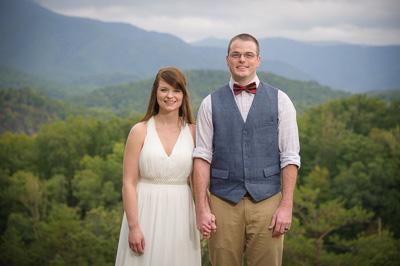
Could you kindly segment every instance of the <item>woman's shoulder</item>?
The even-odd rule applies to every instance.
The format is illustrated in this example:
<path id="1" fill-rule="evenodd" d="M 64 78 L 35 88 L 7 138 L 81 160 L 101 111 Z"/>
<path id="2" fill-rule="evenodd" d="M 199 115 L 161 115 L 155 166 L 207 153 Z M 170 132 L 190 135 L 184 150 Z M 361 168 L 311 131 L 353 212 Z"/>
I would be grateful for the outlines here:
<path id="1" fill-rule="evenodd" d="M 147 121 L 143 121 L 134 125 L 131 129 L 129 135 L 129 137 L 133 137 L 138 138 L 142 137 L 144 138 L 147 132 Z"/>
<path id="2" fill-rule="evenodd" d="M 192 131 L 194 130 L 195 132 L 196 128 L 196 125 L 194 124 L 187 123 L 188 126 L 191 132 Z"/>
<path id="3" fill-rule="evenodd" d="M 196 125 L 194 124 L 187 123 L 187 125 L 189 129 L 194 140 L 195 140 L 196 130 Z"/>

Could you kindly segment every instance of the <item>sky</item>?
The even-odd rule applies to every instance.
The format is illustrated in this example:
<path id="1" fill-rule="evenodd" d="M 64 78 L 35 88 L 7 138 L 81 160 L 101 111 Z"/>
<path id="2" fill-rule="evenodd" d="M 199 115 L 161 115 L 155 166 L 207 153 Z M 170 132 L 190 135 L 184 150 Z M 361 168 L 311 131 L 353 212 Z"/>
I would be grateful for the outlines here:
<path id="1" fill-rule="evenodd" d="M 274 37 L 281 37 L 301 41 L 323 41 L 370 45 L 400 45 L 400 0 L 245 0 L 117 0 L 31 0 L 57 13 L 70 16 L 90 18 L 107 22 L 123 22 L 131 24 L 144 30 L 171 34 L 178 37 L 187 42 L 198 41 L 210 37 L 227 40 L 240 33 L 249 33 L 258 39 Z"/>

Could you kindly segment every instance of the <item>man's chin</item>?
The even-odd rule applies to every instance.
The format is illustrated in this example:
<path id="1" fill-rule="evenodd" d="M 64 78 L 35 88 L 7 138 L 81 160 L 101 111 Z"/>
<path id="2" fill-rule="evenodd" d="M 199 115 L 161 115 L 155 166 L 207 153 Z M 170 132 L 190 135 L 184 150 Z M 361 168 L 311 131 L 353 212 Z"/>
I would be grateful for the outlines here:
<path id="1" fill-rule="evenodd" d="M 241 73 L 236 73 L 236 77 L 239 79 L 244 79 L 248 77 L 248 73 L 240 72 Z"/>

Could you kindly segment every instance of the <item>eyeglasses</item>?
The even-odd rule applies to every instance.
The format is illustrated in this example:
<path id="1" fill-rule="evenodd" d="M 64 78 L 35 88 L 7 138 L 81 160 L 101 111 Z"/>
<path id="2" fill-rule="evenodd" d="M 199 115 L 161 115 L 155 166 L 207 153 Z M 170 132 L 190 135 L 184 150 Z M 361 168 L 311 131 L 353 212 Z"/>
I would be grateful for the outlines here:
<path id="1" fill-rule="evenodd" d="M 243 54 L 236 52 L 232 52 L 229 56 L 234 59 L 240 59 L 242 55 L 247 59 L 252 59 L 256 57 L 257 55 L 251 52 L 246 52 L 248 53 Z"/>

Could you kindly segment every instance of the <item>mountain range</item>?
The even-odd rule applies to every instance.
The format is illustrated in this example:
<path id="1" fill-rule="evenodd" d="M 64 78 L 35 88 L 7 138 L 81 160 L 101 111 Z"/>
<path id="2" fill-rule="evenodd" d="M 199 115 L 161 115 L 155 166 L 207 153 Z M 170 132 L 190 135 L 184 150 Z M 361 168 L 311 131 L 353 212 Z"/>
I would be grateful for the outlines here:
<path id="1" fill-rule="evenodd" d="M 0 90 L 0 134 L 8 131 L 17 132 L 24 132 L 32 135 L 40 129 L 41 124 L 49 123 L 59 120 L 63 120 L 72 115 L 80 115 L 84 117 L 94 117 L 104 120 L 114 116 L 124 117 L 145 114 L 153 82 L 153 78 L 142 81 L 116 84 L 102 88 L 95 89 L 91 92 L 72 95 L 66 95 L 61 99 L 57 100 L 48 95 L 49 91 L 38 91 L 29 87 L 18 89 L 6 89 Z M 350 93 L 337 90 L 333 90 L 326 86 L 322 86 L 315 82 L 291 80 L 271 73 L 257 72 L 261 80 L 268 80 L 270 84 L 276 87 L 284 88 L 284 92 L 288 94 L 296 107 L 297 113 L 301 114 L 311 106 L 319 105 L 333 99 L 349 97 Z M 195 118 L 201 102 L 207 95 L 229 79 L 230 71 L 214 70 L 188 70 L 183 72 L 185 76 Z M 40 79 L 37 84 L 41 86 Z"/>
<path id="2" fill-rule="evenodd" d="M 173 35 L 158 32 L 146 31 L 131 25 L 122 23 L 108 23 L 85 18 L 69 17 L 55 13 L 32 2 L 21 0 L 1 0 L 0 5 L 0 65 L 55 82 L 80 86 L 94 86 L 101 87 L 118 83 L 144 80 L 153 77 L 160 68 L 168 66 L 175 66 L 183 70 L 205 69 L 212 70 L 227 70 L 225 59 L 228 40 L 207 39 L 196 43 L 187 43 Z M 400 46 L 384 46 L 380 47 L 330 43 L 308 43 L 279 38 L 259 39 L 262 60 L 259 70 L 274 73 L 284 77 L 305 81 L 312 80 L 329 87 L 354 93 L 375 90 L 395 89 L 400 87 Z"/>

